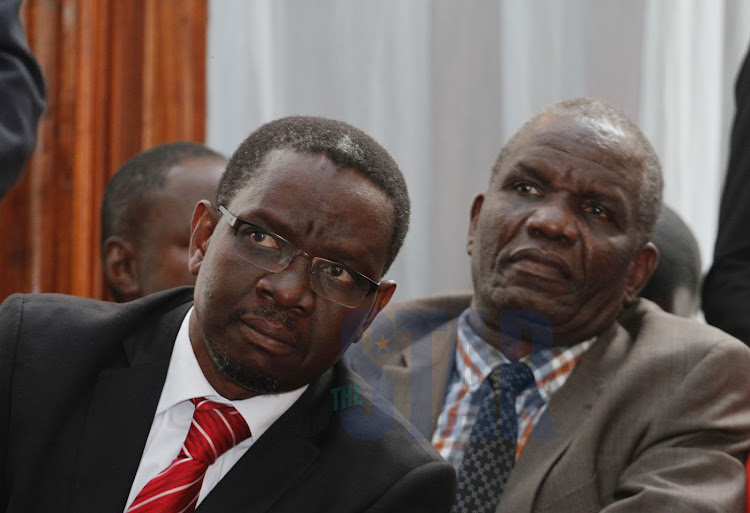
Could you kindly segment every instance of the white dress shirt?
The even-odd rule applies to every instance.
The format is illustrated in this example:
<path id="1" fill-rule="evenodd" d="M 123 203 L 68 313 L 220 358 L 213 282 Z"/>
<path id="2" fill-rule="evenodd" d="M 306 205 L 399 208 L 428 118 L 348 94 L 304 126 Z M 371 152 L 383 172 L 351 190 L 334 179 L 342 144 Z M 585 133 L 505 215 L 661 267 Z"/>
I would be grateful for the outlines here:
<path id="1" fill-rule="evenodd" d="M 246 400 L 229 401 L 218 394 L 203 375 L 192 348 L 189 336 L 189 320 L 193 312 L 191 307 L 182 323 L 176 339 L 165 382 L 145 447 L 126 505 L 126 510 L 146 484 L 157 474 L 162 471 L 178 456 L 191 424 L 194 408 L 189 399 L 201 397 L 220 403 L 233 405 L 249 425 L 251 437 L 224 453 L 207 469 L 198 500 L 198 505 L 220 480 L 244 454 L 283 413 L 287 411 L 306 390 L 307 385 L 296 390 L 276 395 L 259 395 Z"/>

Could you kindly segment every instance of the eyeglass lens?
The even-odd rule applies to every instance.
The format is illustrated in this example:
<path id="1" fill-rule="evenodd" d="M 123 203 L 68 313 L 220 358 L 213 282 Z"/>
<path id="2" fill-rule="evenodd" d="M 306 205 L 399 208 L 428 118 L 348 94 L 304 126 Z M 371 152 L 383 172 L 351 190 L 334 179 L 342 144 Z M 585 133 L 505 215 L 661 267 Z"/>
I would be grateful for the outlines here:
<path id="1" fill-rule="evenodd" d="M 233 251 L 241 258 L 265 270 L 276 273 L 286 268 L 300 252 L 289 243 L 251 224 L 244 223 L 237 229 L 233 244 Z M 345 266 L 316 256 L 312 262 L 310 269 L 311 279 L 311 288 L 317 293 L 336 303 L 352 308 L 358 306 L 370 291 L 371 283 L 358 274 L 350 271 Z"/>

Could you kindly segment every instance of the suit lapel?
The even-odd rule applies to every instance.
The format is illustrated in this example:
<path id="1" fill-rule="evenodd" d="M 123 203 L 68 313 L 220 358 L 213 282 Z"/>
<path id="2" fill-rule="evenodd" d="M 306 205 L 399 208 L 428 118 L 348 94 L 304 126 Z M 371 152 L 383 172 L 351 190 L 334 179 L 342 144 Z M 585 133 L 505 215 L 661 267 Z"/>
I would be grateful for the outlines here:
<path id="1" fill-rule="evenodd" d="M 607 383 L 607 377 L 613 375 L 623 360 L 629 343 L 629 336 L 619 324 L 614 324 L 610 329 L 598 338 L 590 349 L 584 355 L 565 384 L 551 399 L 547 409 L 533 431 L 507 482 L 504 493 L 497 511 L 519 513 L 532 512 L 537 491 L 550 470 L 562 456 L 576 433 L 580 433 L 580 427 Z"/>
<path id="2" fill-rule="evenodd" d="M 442 410 L 448 374 L 452 364 L 455 351 L 455 339 L 456 319 L 470 305 L 471 293 L 460 293 L 446 296 L 434 296 L 413 301 L 392 304 L 379 314 L 366 332 L 358 349 L 349 348 L 354 369 L 362 375 L 370 385 L 395 406 L 413 426 L 413 435 L 420 438 L 431 439 L 439 415 Z M 375 341 L 381 340 L 394 341 L 387 348 L 377 347 Z"/>
<path id="3" fill-rule="evenodd" d="M 122 511 L 135 476 L 161 393 L 175 339 L 181 323 L 190 305 L 186 304 L 164 315 L 157 325 L 140 330 L 123 342 L 123 356 L 100 373 L 94 387 L 80 444 L 81 450 L 76 466 L 76 472 L 72 503 L 74 511 Z"/>
<path id="4" fill-rule="evenodd" d="M 320 449 L 305 436 L 285 434 L 280 430 L 274 430 L 273 426 L 247 452 L 206 497 L 196 510 L 197 513 L 223 513 L 227 511 L 251 511 L 255 513 L 261 513 L 269 511 L 288 489 L 293 488 L 317 458 Z"/>
<path id="5" fill-rule="evenodd" d="M 288 489 L 295 487 L 318 457 L 320 450 L 315 441 L 319 432 L 326 428 L 331 422 L 330 392 L 336 368 L 328 371 L 308 388 L 295 404 L 281 416 L 245 454 L 206 497 L 196 509 L 196 513 L 223 513 L 229 511 L 250 511 L 257 513 L 269 511 Z"/>
<path id="6" fill-rule="evenodd" d="M 401 361 L 399 365 L 385 365 L 383 368 L 393 381 L 394 393 L 393 402 L 397 410 L 410 413 L 408 419 L 419 432 L 413 435 L 430 440 L 442 409 L 448 375 L 455 352 L 456 341 L 455 337 L 456 323 L 455 318 L 441 324 L 433 331 L 429 331 L 415 340 L 400 341 L 399 346 L 405 346 L 401 353 Z M 410 337 L 410 332 L 405 332 L 397 336 Z"/>

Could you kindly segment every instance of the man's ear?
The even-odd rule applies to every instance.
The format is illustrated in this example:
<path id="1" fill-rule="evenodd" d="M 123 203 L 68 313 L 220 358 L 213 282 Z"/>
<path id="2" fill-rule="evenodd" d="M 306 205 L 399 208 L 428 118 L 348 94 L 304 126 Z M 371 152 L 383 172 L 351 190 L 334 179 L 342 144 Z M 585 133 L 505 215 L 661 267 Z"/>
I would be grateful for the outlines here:
<path id="1" fill-rule="evenodd" d="M 137 250 L 135 244 L 119 236 L 109 236 L 103 244 L 103 270 L 107 284 L 116 302 L 126 302 L 142 296 L 142 289 L 138 279 L 137 264 Z"/>
<path id="2" fill-rule="evenodd" d="M 191 236 L 189 248 L 189 270 L 193 275 L 197 275 L 207 250 L 210 238 L 217 224 L 218 213 L 208 200 L 201 200 L 196 206 L 193 213 L 191 224 Z"/>
<path id="3" fill-rule="evenodd" d="M 478 221 L 478 217 L 484 200 L 484 194 L 478 194 L 474 199 L 471 208 L 471 213 L 469 230 L 466 245 L 467 254 L 471 255 L 473 249 L 474 235 Z"/>
<path id="4" fill-rule="evenodd" d="M 367 315 L 354 340 L 355 343 L 360 340 L 363 334 L 380 311 L 384 309 L 390 301 L 396 289 L 397 283 L 391 280 L 384 280 L 380 285 L 373 305 Z"/>
<path id="5" fill-rule="evenodd" d="M 625 291 L 624 303 L 626 306 L 632 304 L 645 286 L 650 278 L 658 263 L 659 253 L 657 248 L 652 242 L 648 242 L 639 250 L 631 263 L 630 269 Z"/>

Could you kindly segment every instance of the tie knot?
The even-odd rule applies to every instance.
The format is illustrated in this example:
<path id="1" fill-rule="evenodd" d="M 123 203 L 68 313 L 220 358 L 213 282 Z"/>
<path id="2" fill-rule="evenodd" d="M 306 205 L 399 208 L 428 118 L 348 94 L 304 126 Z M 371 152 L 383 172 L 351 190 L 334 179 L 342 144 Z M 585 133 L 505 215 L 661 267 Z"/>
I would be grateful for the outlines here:
<path id="1" fill-rule="evenodd" d="M 190 399 L 195 408 L 191 425 L 183 447 L 185 455 L 208 465 L 213 464 L 218 457 L 247 438 L 251 435 L 249 428 L 240 413 L 232 406 L 209 401 L 204 398 Z"/>
<path id="2" fill-rule="evenodd" d="M 517 395 L 535 382 L 532 370 L 524 363 L 517 362 L 515 363 L 505 363 L 497 365 L 492 371 L 489 376 L 490 381 L 493 389 L 502 393 L 509 393 L 513 395 Z"/>

